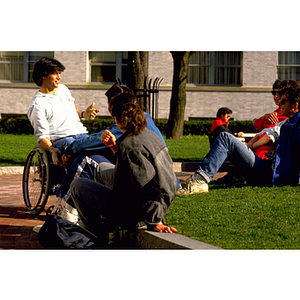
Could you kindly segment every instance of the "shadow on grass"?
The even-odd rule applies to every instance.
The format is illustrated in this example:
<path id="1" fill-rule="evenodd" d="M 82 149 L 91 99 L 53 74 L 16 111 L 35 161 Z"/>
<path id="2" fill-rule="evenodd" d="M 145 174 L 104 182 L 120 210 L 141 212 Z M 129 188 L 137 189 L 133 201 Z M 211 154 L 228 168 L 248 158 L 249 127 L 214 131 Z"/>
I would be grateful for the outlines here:
<path id="1" fill-rule="evenodd" d="M 1 167 L 6 166 L 24 166 L 25 162 L 26 161 L 18 161 L 7 159 L 0 159 L 0 167 L 3 166 Z"/>

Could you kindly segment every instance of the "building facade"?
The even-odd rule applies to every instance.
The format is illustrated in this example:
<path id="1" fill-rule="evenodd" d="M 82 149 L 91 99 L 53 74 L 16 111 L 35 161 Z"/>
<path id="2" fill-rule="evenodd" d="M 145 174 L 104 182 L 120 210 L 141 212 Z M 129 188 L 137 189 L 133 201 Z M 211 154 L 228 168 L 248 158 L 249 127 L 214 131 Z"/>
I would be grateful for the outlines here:
<path id="1" fill-rule="evenodd" d="M 300 79 L 300 52 L 255 51 L 231 52 L 217 52 L 201 51 L 193 54 L 189 67 L 186 91 L 187 101 L 185 113 L 185 119 L 194 118 L 215 118 L 217 110 L 223 106 L 229 107 L 233 112 L 232 117 L 236 120 L 251 120 L 275 109 L 272 96 L 270 92 L 272 85 L 276 78 L 287 79 Z M 0 53 L 0 112 L 1 116 L 26 114 L 28 106 L 33 96 L 38 89 L 32 79 L 33 63 L 43 56 L 55 57 L 67 67 L 63 73 L 61 83 L 67 85 L 76 100 L 76 106 L 82 110 L 95 101 L 95 107 L 100 110 L 99 116 L 108 116 L 107 103 L 105 92 L 114 82 L 117 77 L 126 83 L 127 52 L 68 51 L 39 52 L 4 51 Z M 173 66 L 173 61 L 171 53 L 167 51 L 149 51 L 149 77 L 153 80 L 157 77 L 162 79 L 159 89 L 157 118 L 168 118 L 172 86 Z"/>

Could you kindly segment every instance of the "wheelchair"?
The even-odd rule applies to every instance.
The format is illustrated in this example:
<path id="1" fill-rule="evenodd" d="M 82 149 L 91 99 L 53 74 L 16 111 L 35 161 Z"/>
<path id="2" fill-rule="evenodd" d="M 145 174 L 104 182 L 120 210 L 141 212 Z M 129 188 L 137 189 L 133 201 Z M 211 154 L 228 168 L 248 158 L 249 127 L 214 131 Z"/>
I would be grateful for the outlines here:
<path id="1" fill-rule="evenodd" d="M 53 214 L 59 210 L 61 199 L 59 198 L 54 206 L 45 209 L 49 195 L 55 195 L 57 190 L 58 189 L 66 174 L 65 168 L 62 166 L 56 166 L 52 161 L 51 154 L 39 145 L 36 145 L 31 151 L 27 157 L 24 168 L 22 183 L 22 191 L 25 204 L 30 213 L 34 215 L 38 215 L 45 210 L 48 215 Z"/>

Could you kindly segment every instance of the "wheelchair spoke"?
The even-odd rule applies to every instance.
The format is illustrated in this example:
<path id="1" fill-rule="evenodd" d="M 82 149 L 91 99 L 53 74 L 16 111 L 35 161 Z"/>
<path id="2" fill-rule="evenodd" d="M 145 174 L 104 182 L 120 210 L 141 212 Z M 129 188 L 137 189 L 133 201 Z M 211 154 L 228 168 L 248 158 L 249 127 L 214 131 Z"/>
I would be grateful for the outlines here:
<path id="1" fill-rule="evenodd" d="M 40 146 L 36 146 L 30 153 L 27 158 L 26 163 L 24 168 L 23 179 L 23 196 L 25 204 L 29 211 L 33 214 L 39 214 L 43 210 L 48 198 L 48 186 L 47 175 L 49 171 L 47 153 Z"/>

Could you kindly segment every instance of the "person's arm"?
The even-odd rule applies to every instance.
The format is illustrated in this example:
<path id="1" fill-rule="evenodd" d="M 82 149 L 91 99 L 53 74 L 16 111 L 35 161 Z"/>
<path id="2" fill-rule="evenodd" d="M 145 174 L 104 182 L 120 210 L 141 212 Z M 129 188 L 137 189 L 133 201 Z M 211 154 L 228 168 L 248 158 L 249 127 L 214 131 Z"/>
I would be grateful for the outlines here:
<path id="1" fill-rule="evenodd" d="M 97 114 L 100 110 L 98 110 L 94 108 L 95 102 L 94 102 L 84 111 L 82 111 L 76 108 L 76 111 L 79 117 L 79 118 L 83 118 L 87 120 L 89 119 L 93 119 L 95 118 Z"/>
<path id="2" fill-rule="evenodd" d="M 52 157 L 52 160 L 55 165 L 60 165 L 61 163 L 61 159 L 60 161 L 59 155 L 61 152 L 61 151 L 53 146 L 51 141 L 47 138 L 41 138 L 43 139 L 39 140 L 39 143 L 45 150 L 50 152 Z"/>
<path id="3" fill-rule="evenodd" d="M 271 124 L 275 124 L 279 122 L 277 115 L 277 112 L 271 112 L 273 113 L 268 113 L 263 116 L 264 118 L 264 119 L 268 120 Z"/>
<path id="4" fill-rule="evenodd" d="M 51 141 L 47 138 L 41 138 L 43 139 L 39 140 L 39 143 L 45 150 L 50 152 L 50 147 L 52 146 L 53 148 Z"/>
<path id="5" fill-rule="evenodd" d="M 116 144 L 116 138 L 109 130 L 105 130 L 102 135 L 101 137 L 103 144 L 110 148 L 113 152 L 114 153 L 116 153 L 118 149 L 118 146 Z"/>
<path id="6" fill-rule="evenodd" d="M 163 206 L 161 202 L 161 193 L 159 185 L 155 176 L 152 180 L 143 187 L 138 190 L 138 198 L 143 200 L 143 205 L 142 205 L 144 212 L 145 216 L 145 220 L 144 220 L 147 225 L 148 230 L 153 230 L 159 232 L 164 232 L 168 233 L 177 232 L 177 229 L 166 225 L 163 220 L 164 212 Z"/>
<path id="7" fill-rule="evenodd" d="M 66 148 L 64 153 L 65 153 L 69 156 L 76 156 L 82 154 L 90 155 L 95 154 L 104 149 L 108 149 L 106 145 L 104 145 L 101 139 L 102 134 L 105 130 L 102 130 L 102 131 L 95 133 L 90 136 L 86 138 L 77 140 Z M 118 139 L 123 133 L 115 123 L 114 123 L 105 129 L 108 130 Z"/>
<path id="8" fill-rule="evenodd" d="M 251 139 L 248 143 L 247 145 L 250 149 L 254 150 L 262 146 L 268 145 L 273 143 L 270 137 L 266 134 L 259 139 L 257 134 L 253 139 Z"/>

